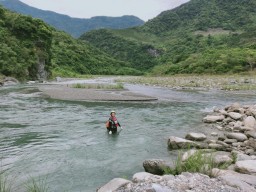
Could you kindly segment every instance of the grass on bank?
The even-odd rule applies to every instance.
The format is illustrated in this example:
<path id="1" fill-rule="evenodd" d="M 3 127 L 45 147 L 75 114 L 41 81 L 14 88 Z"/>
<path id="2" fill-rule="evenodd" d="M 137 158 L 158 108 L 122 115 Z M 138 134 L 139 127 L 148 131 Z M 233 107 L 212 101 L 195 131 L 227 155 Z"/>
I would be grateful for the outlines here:
<path id="1" fill-rule="evenodd" d="M 213 176 L 212 174 L 212 170 L 213 168 L 226 169 L 226 168 L 233 163 L 231 163 L 218 164 L 214 162 L 214 157 L 212 153 L 206 153 L 202 150 L 199 150 L 192 155 L 184 162 L 182 160 L 182 156 L 180 151 L 179 154 L 175 162 L 175 167 L 173 168 L 164 169 L 165 174 L 179 175 L 180 174 L 183 172 L 197 173 L 201 173 L 209 176 Z M 233 162 L 235 161 L 235 158 L 233 158 Z"/>
<path id="2" fill-rule="evenodd" d="M 10 192 L 12 191 L 11 184 L 6 174 L 2 171 L 0 173 L 0 192 Z"/>
<path id="3" fill-rule="evenodd" d="M 78 83 L 74 85 L 73 84 L 72 88 L 90 89 L 99 89 L 114 90 L 123 90 L 124 88 L 123 84 L 122 83 L 118 83 L 114 85 L 104 84 L 84 84 Z"/>
<path id="4" fill-rule="evenodd" d="M 49 188 L 47 184 L 47 179 L 42 179 L 36 180 L 33 178 L 31 178 L 29 182 L 25 185 L 26 189 L 26 192 L 48 192 L 49 190 Z"/>

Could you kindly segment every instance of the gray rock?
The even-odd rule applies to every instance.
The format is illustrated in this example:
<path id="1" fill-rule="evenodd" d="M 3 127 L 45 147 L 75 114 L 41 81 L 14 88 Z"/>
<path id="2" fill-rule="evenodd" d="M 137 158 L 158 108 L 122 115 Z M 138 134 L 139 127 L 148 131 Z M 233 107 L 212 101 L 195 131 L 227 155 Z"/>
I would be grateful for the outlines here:
<path id="1" fill-rule="evenodd" d="M 229 163 L 231 164 L 233 161 L 231 153 L 227 152 L 220 151 L 213 153 L 213 162 L 218 165 L 221 165 Z"/>
<path id="2" fill-rule="evenodd" d="M 238 188 L 242 191 L 245 192 L 256 192 L 256 189 L 252 186 L 256 186 L 256 176 L 241 174 L 233 171 L 227 170 L 222 170 L 214 168 L 212 172 L 213 175 L 224 183 L 230 186 Z"/>
<path id="3" fill-rule="evenodd" d="M 247 127 L 254 128 L 256 124 L 256 121 L 254 117 L 253 116 L 249 116 L 245 118 L 244 122 L 244 126 Z"/>
<path id="4" fill-rule="evenodd" d="M 211 149 L 219 150 L 220 151 L 225 150 L 225 147 L 223 145 L 211 143 L 209 145 L 210 150 Z"/>
<path id="5" fill-rule="evenodd" d="M 246 136 L 250 138 L 250 137 L 256 139 L 256 131 L 249 131 L 245 133 L 246 135 Z"/>
<path id="6" fill-rule="evenodd" d="M 255 150 L 256 150 L 256 140 L 254 139 L 250 139 L 247 143 L 246 145 L 250 147 Z"/>
<path id="7" fill-rule="evenodd" d="M 203 117 L 203 122 L 206 123 L 213 123 L 217 122 L 222 121 L 225 119 L 224 115 L 214 115 L 216 116 L 212 115 L 207 115 L 204 119 Z"/>
<path id="8" fill-rule="evenodd" d="M 225 110 L 229 112 L 238 112 L 241 107 L 242 106 L 238 103 L 234 103 L 230 106 L 225 107 Z"/>
<path id="9" fill-rule="evenodd" d="M 189 157 L 193 156 L 198 150 L 192 149 L 186 152 L 182 155 L 182 161 L 186 161 Z"/>
<path id="10" fill-rule="evenodd" d="M 252 149 L 246 149 L 245 152 L 245 154 L 249 155 L 253 155 L 254 154 L 254 150 Z"/>
<path id="11" fill-rule="evenodd" d="M 197 145 L 195 142 L 181 138 L 172 136 L 168 139 L 168 145 L 169 149 L 173 150 L 174 149 L 186 149 L 194 147 L 198 146 Z"/>
<path id="12" fill-rule="evenodd" d="M 214 132 L 213 133 L 212 131 L 211 136 L 218 136 L 218 133 Z"/>
<path id="13" fill-rule="evenodd" d="M 252 160 L 254 159 L 250 156 L 242 153 L 238 151 L 232 151 L 231 154 L 236 157 L 236 161 Z"/>
<path id="14" fill-rule="evenodd" d="M 217 141 L 216 143 L 224 146 L 224 147 L 228 147 L 230 146 L 226 143 L 222 141 Z"/>
<path id="15" fill-rule="evenodd" d="M 158 182 L 163 181 L 163 177 L 161 176 L 155 175 L 145 172 L 140 172 L 135 174 L 134 173 L 132 181 L 136 183 L 141 182 Z"/>
<path id="16" fill-rule="evenodd" d="M 122 187 L 130 183 L 131 183 L 131 181 L 124 179 L 120 178 L 116 178 L 112 180 L 108 183 L 97 190 L 97 192 L 111 192 L 117 190 Z"/>
<path id="17" fill-rule="evenodd" d="M 228 144 L 236 143 L 238 141 L 235 139 L 225 139 L 224 142 Z"/>
<path id="18" fill-rule="evenodd" d="M 206 135 L 205 135 L 202 133 L 188 133 L 185 138 L 189 140 L 196 141 L 203 141 L 207 138 Z"/>
<path id="19" fill-rule="evenodd" d="M 15 85 L 19 84 L 19 81 L 16 79 L 12 77 L 5 77 L 3 83 L 4 86 L 8 86 Z"/>
<path id="20" fill-rule="evenodd" d="M 226 136 L 228 139 L 236 139 L 238 141 L 244 141 L 248 139 L 247 136 L 241 133 L 227 133 Z"/>
<path id="21" fill-rule="evenodd" d="M 228 114 L 232 119 L 237 120 L 241 119 L 242 117 L 243 116 L 239 113 L 233 112 L 229 112 Z"/>
<path id="22" fill-rule="evenodd" d="M 152 159 L 150 160 L 145 160 L 143 163 L 144 170 L 149 173 L 157 175 L 162 175 L 166 172 L 164 171 L 171 168 L 171 165 L 168 165 L 164 160 L 160 159 Z"/>
<path id="23" fill-rule="evenodd" d="M 235 164 L 235 170 L 241 173 L 249 174 L 251 175 L 255 175 L 256 177 L 256 160 L 246 160 L 242 161 L 237 161 Z M 255 181 L 256 183 L 256 180 Z"/>

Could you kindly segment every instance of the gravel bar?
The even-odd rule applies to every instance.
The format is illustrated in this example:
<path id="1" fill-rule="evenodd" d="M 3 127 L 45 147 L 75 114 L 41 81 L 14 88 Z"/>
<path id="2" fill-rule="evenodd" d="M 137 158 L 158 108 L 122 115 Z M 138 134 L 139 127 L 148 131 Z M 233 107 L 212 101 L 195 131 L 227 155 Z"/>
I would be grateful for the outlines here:
<path id="1" fill-rule="evenodd" d="M 43 86 L 39 86 L 39 90 L 43 92 L 43 93 L 51 98 L 56 99 L 64 100 L 79 101 L 153 101 L 158 100 L 157 98 L 132 92 L 128 90 L 108 90 L 92 89 L 72 88 L 65 85 L 41 85 Z"/>

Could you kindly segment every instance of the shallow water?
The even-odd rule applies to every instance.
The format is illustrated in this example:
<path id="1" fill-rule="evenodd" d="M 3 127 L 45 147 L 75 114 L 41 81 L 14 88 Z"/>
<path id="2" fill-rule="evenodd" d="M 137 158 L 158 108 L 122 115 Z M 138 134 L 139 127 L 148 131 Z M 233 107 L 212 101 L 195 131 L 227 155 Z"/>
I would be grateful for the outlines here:
<path id="1" fill-rule="evenodd" d="M 50 187 L 50 191 L 90 192 L 116 177 L 131 179 L 132 174 L 143 170 L 142 164 L 145 159 L 158 158 L 169 160 L 174 158 L 174 152 L 167 151 L 167 137 L 172 135 L 184 137 L 187 132 L 192 131 L 208 132 L 201 122 L 204 115 L 215 107 L 221 107 L 236 102 L 252 104 L 256 102 L 255 94 L 218 91 L 177 91 L 168 89 L 135 85 L 126 85 L 130 90 L 158 97 L 160 101 L 142 103 L 138 102 L 128 103 L 116 102 L 79 102 L 52 100 L 42 97 L 36 88 L 25 86 L 0 88 L 0 145 L 1 169 L 8 169 L 9 174 L 15 178 L 16 185 L 15 189 L 21 192 L 22 183 L 31 177 L 38 178 L 45 178 Z M 105 130 L 105 123 L 112 109 L 117 110 L 117 116 L 124 129 L 119 135 L 108 135 Z"/>

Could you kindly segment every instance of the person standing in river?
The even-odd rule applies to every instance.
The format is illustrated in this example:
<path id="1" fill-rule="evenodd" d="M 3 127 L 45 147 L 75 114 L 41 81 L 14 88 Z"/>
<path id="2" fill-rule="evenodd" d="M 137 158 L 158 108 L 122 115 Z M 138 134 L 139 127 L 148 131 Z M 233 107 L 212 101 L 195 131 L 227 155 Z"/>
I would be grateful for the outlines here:
<path id="1" fill-rule="evenodd" d="M 107 121 L 106 126 L 107 129 L 110 135 L 111 134 L 113 133 L 114 135 L 117 131 L 117 129 L 118 125 L 121 129 L 122 131 L 122 127 L 118 121 L 116 117 L 116 113 L 115 111 L 111 111 L 109 120 Z"/>

